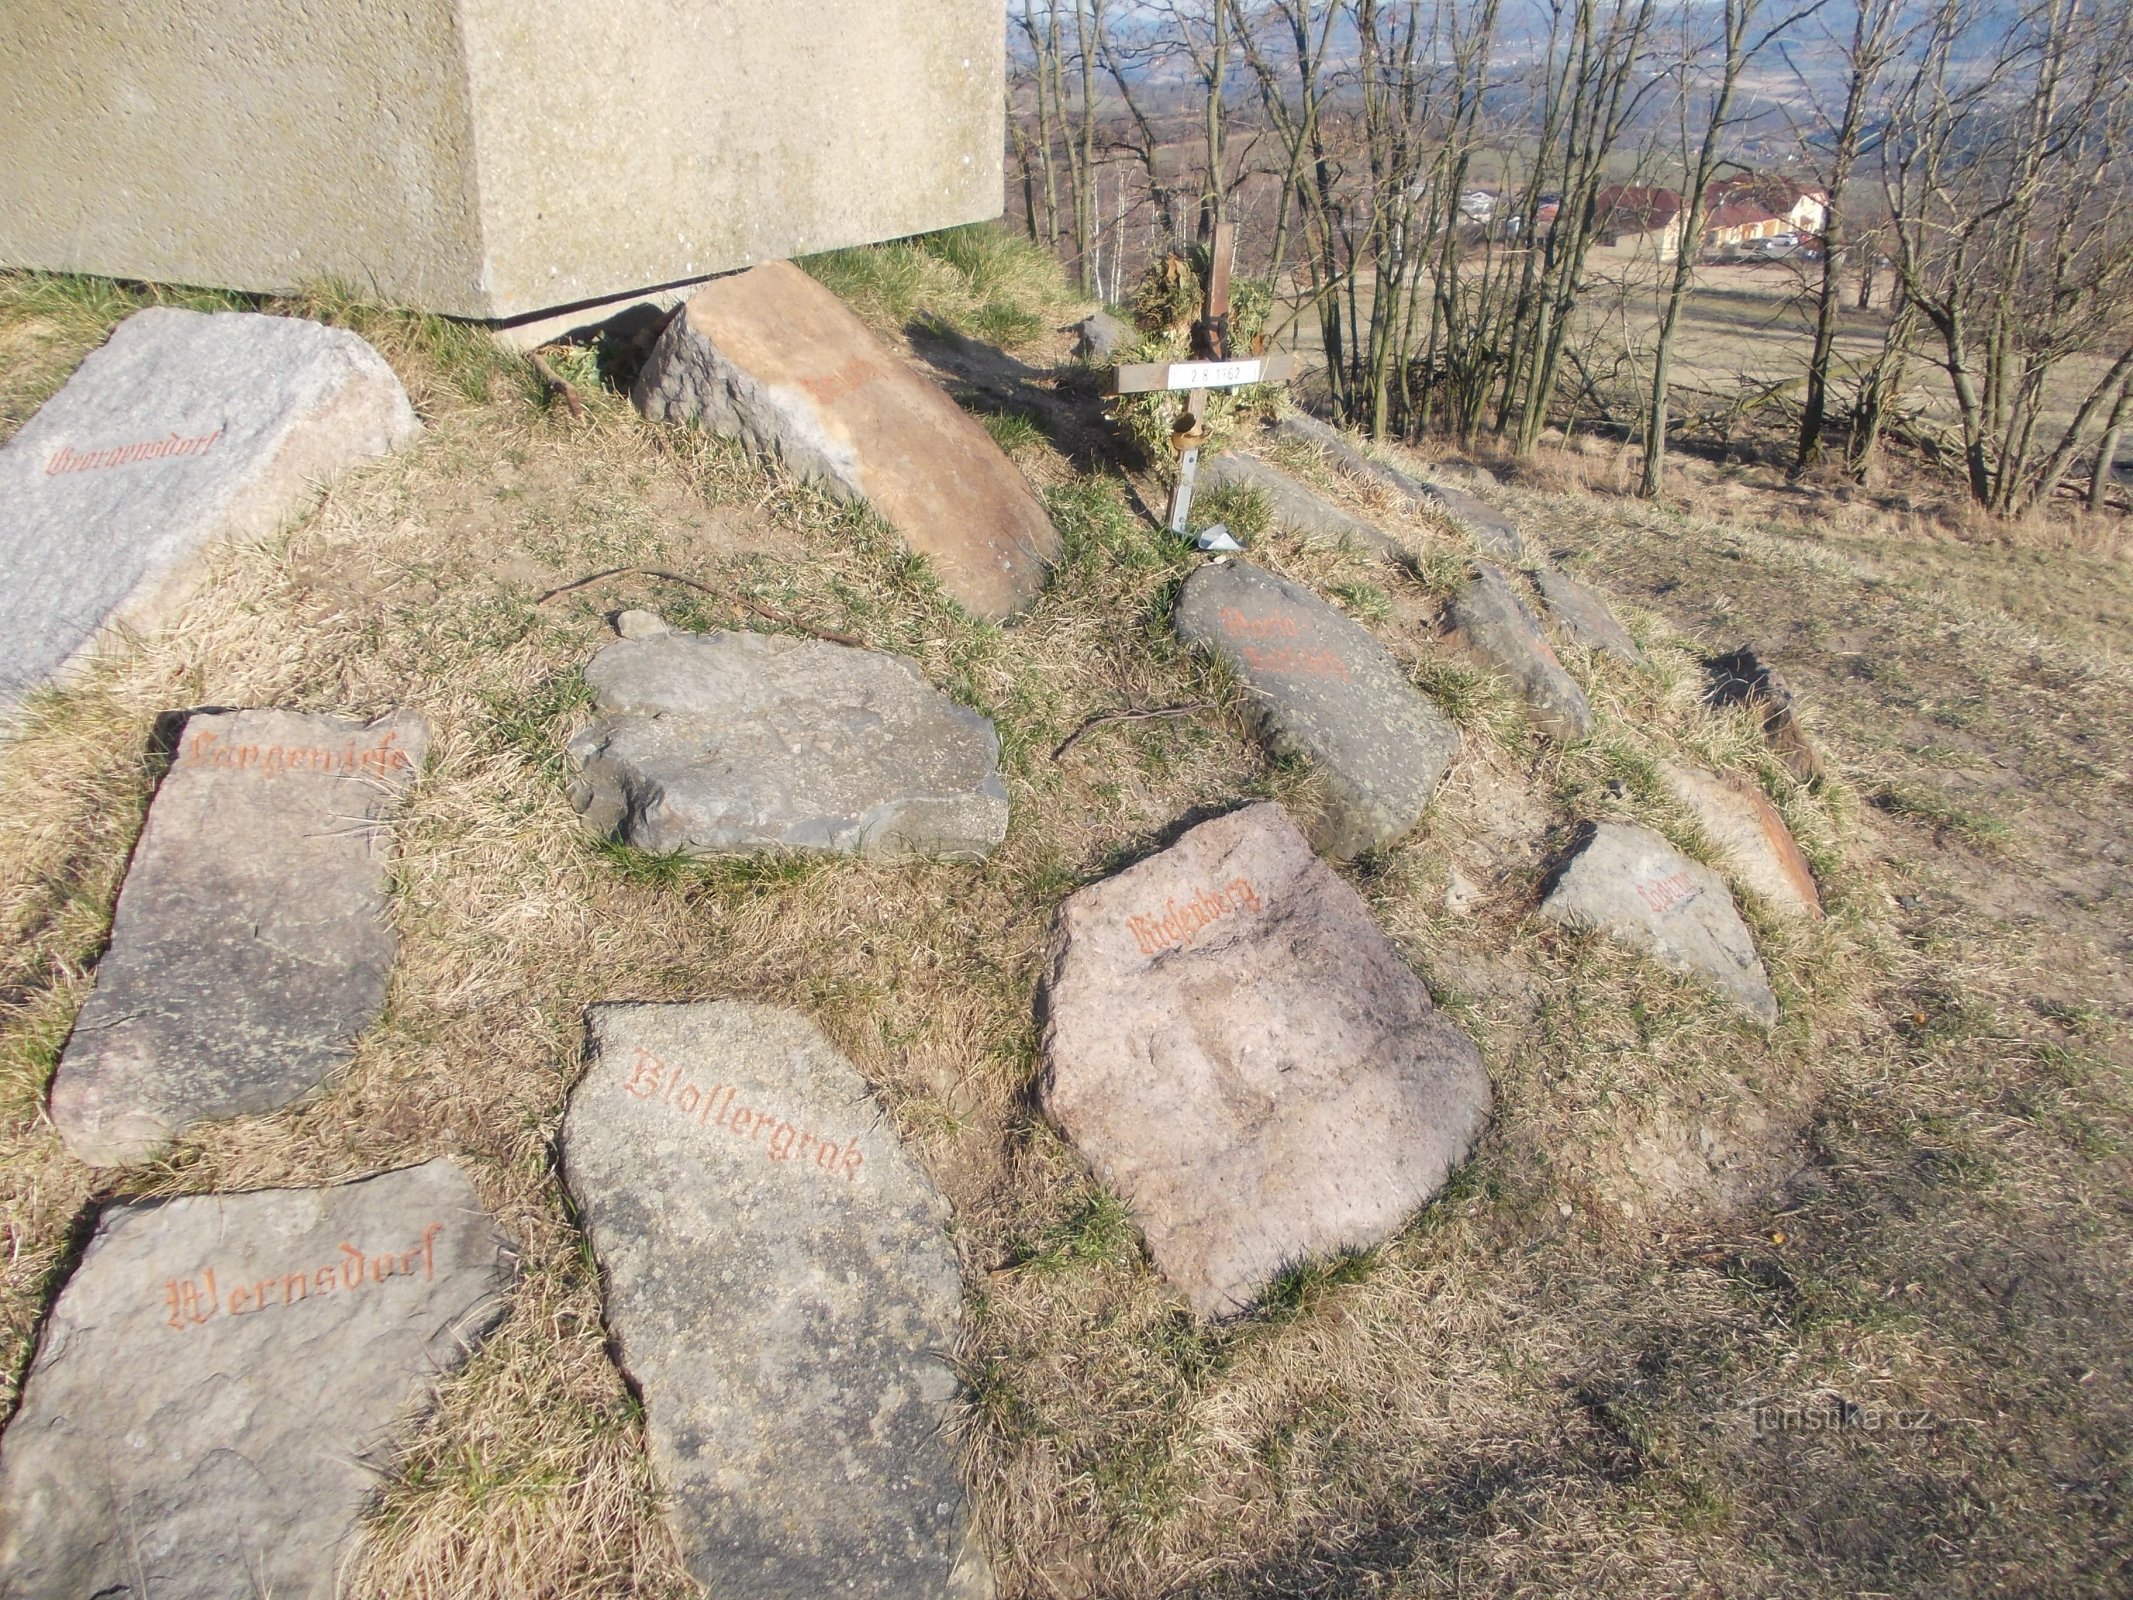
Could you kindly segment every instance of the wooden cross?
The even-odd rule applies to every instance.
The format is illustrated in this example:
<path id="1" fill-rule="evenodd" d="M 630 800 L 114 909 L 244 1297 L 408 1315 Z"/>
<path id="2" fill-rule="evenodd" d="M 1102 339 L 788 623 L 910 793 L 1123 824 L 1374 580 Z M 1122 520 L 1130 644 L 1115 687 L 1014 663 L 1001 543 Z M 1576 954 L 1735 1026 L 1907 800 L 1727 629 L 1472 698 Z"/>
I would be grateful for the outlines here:
<path id="1" fill-rule="evenodd" d="M 1172 431 L 1172 445 L 1179 453 L 1179 470 L 1166 521 L 1171 532 L 1186 535 L 1200 444 L 1204 438 L 1204 415 L 1209 390 L 1284 379 L 1294 371 L 1294 356 L 1283 353 L 1232 360 L 1229 335 L 1229 277 L 1234 244 L 1234 226 L 1224 222 L 1215 229 L 1209 279 L 1201 319 L 1192 328 L 1192 360 L 1186 362 L 1129 364 L 1116 369 L 1113 391 L 1118 394 L 1186 390 L 1186 409 Z"/>

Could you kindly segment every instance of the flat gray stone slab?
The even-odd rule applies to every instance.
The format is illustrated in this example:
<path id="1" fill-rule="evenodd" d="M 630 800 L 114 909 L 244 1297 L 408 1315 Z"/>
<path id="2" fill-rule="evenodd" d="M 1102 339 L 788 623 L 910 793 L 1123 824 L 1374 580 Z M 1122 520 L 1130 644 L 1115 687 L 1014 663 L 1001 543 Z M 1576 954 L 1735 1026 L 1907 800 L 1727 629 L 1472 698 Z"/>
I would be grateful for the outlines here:
<path id="1" fill-rule="evenodd" d="M 387 823 L 420 769 L 428 737 L 422 720 L 405 712 L 373 722 L 272 709 L 191 716 L 151 807 L 115 908 L 111 939 L 53 1080 L 50 1113 L 70 1152 L 95 1165 L 146 1161 L 192 1124 L 281 1107 L 301 1098 L 350 1057 L 355 1039 L 381 1013 L 398 940 L 388 916 Z"/>
<path id="2" fill-rule="evenodd" d="M 1226 488 L 1258 492 L 1266 497 L 1272 521 L 1308 539 L 1351 544 L 1361 549 L 1397 555 L 1406 553 L 1404 545 L 1371 523 L 1341 509 L 1292 476 L 1246 453 L 1226 452 L 1201 461 L 1197 481 L 1199 489 Z"/>
<path id="3" fill-rule="evenodd" d="M 1339 430 L 1308 414 L 1291 412 L 1273 421 L 1274 435 L 1317 447 L 1336 468 L 1360 480 L 1385 485 L 1415 504 L 1437 511 L 1469 534 L 1487 554 L 1516 564 L 1526 559 L 1526 546 L 1515 521 L 1507 514 L 1461 488 L 1424 475 L 1413 474 L 1364 453 Z"/>
<path id="4" fill-rule="evenodd" d="M 1714 872 L 1680 854 L 1659 835 L 1638 825 L 1598 824 L 1593 836 L 1563 871 L 1541 907 L 1542 916 L 1565 925 L 1593 927 L 1649 953 L 1666 966 L 1711 980 L 1751 1015 L 1767 1025 L 1776 1023 L 1779 1010 L 1751 937 L 1722 881 Z"/>
<path id="5" fill-rule="evenodd" d="M 945 1231 L 949 1209 L 902 1147 L 856 1071 L 802 1015 L 772 1006 L 724 1002 L 591 1007 L 591 1064 L 571 1096 L 561 1139 L 564 1174 L 602 1271 L 607 1322 L 623 1367 L 643 1399 L 651 1463 L 669 1499 L 668 1518 L 690 1571 L 715 1595 L 740 1600 L 839 1595 L 861 1600 L 977 1600 L 991 1592 L 989 1569 L 969 1533 L 963 1493 L 943 1428 L 950 1402 L 962 1283 Z"/>
<path id="6" fill-rule="evenodd" d="M 1081 320 L 1075 327 L 1077 356 L 1086 362 L 1110 362 L 1122 348 L 1134 341 L 1136 334 L 1131 325 L 1103 311 L 1099 310 Z"/>
<path id="7" fill-rule="evenodd" d="M 624 640 L 603 648 L 586 670 L 597 718 L 569 746 L 583 767 L 573 797 L 592 828 L 646 850 L 707 856 L 778 848 L 875 856 L 920 854 L 982 859 L 1003 840 L 1008 822 L 1009 800 L 998 770 L 999 740 L 991 722 L 932 687 L 915 663 L 901 656 L 788 636 L 726 631 L 705 634 L 672 633 Z"/>
<path id="8" fill-rule="evenodd" d="M 1311 829 L 1316 846 L 1343 860 L 1389 844 L 1414 829 L 1460 746 L 1458 732 L 1369 631 L 1301 586 L 1240 561 L 1202 565 L 1186 582 L 1173 622 L 1179 637 L 1224 662 L 1247 689 L 1252 718 L 1276 753 L 1303 755 L 1324 775 L 1327 807 Z"/>
<path id="9" fill-rule="evenodd" d="M 1475 563 L 1475 575 L 1450 601 L 1446 617 L 1472 655 L 1511 680 L 1527 703 L 1534 724 L 1566 743 L 1588 737 L 1594 725 L 1591 710 L 1582 688 L 1565 672 L 1532 612 L 1501 570 L 1490 563 Z"/>
<path id="10" fill-rule="evenodd" d="M 390 1451 L 390 1427 L 500 1319 L 516 1253 L 453 1161 L 438 1160 L 350 1184 L 109 1206 L 46 1323 L 18 1412 L 0 1440 L 0 1592 L 12 1596 L 124 1596 L 128 1600 L 331 1599 Z"/>
<path id="11" fill-rule="evenodd" d="M 841 499 L 868 501 L 912 550 L 928 558 L 945 591 L 974 615 L 1002 620 L 1033 601 L 1062 550 L 1057 533 L 1023 476 L 982 427 L 940 389 L 889 351 L 831 292 L 790 262 L 774 262 L 710 282 L 687 302 L 650 353 L 632 393 L 641 411 L 658 420 L 695 421 L 746 446 Z"/>
<path id="12" fill-rule="evenodd" d="M 381 357 L 356 334 L 295 318 L 153 307 L 131 315 L 0 452 L 0 710 L 82 657 L 106 626 L 119 621 L 144 631 L 159 624 L 205 548 L 219 540 L 270 535 L 323 483 L 354 462 L 387 454 L 421 431 L 400 383 Z"/>
<path id="13" fill-rule="evenodd" d="M 1602 597 L 1588 586 L 1552 568 L 1542 568 L 1535 578 L 1552 621 L 1572 642 L 1587 649 L 1608 653 L 1630 665 L 1641 665 L 1644 659 L 1631 638 Z"/>
<path id="14" fill-rule="evenodd" d="M 1757 785 L 1738 777 L 1723 778 L 1698 768 L 1666 763 L 1660 769 L 1669 791 L 1694 817 L 1732 876 L 1782 915 L 1817 918 L 1822 914 L 1817 885 L 1808 861 L 1774 805 Z"/>
<path id="15" fill-rule="evenodd" d="M 1475 1045 L 1435 1009 L 1428 991 L 1378 929 L 1360 896 L 1319 859 L 1279 806 L 1261 803 L 1195 827 L 1169 849 L 1066 899 L 1055 929 L 1046 997 L 1044 1107 L 1105 1183 L 1131 1206 L 1157 1268 L 1205 1319 L 1247 1309 L 1279 1271 L 1313 1256 L 1375 1244 L 1401 1227 L 1464 1159 L 1486 1120 L 1490 1089 Z"/>

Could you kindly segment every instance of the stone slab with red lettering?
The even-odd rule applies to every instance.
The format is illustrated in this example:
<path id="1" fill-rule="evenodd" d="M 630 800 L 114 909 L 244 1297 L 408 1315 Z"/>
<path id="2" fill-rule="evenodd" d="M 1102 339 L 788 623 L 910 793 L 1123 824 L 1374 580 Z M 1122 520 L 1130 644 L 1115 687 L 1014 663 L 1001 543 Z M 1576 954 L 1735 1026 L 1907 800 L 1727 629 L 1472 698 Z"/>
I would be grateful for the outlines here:
<path id="1" fill-rule="evenodd" d="M 894 654 L 787 636 L 728 631 L 701 635 L 676 632 L 624 640 L 602 649 L 586 670 L 597 718 L 571 741 L 582 766 L 572 797 L 594 830 L 650 851 L 713 855 L 780 848 L 876 856 L 935 855 L 964 859 L 987 856 L 1005 837 L 1009 799 L 998 769 L 999 739 L 990 721 L 934 688 L 913 661 Z"/>
<path id="2" fill-rule="evenodd" d="M 192 715 L 151 806 L 115 909 L 111 937 L 54 1078 L 50 1113 L 70 1151 L 94 1165 L 120 1165 L 146 1160 L 195 1123 L 281 1107 L 305 1095 L 351 1055 L 354 1040 L 381 1012 L 398 939 L 388 916 L 387 824 L 422 764 L 427 736 L 422 720 L 404 712 L 374 722 L 276 709 Z"/>
<path id="3" fill-rule="evenodd" d="M 720 1001 L 696 1004 L 608 1004 L 589 1009 L 590 1064 L 571 1096 L 562 1134 L 563 1174 L 599 1262 L 613 1347 L 644 1405 L 648 1449 L 687 1566 L 713 1593 L 742 1600 L 838 1595 L 860 1600 L 978 1600 L 992 1592 L 989 1568 L 973 1538 L 945 1424 L 956 1389 L 953 1367 L 962 1288 L 944 1201 L 908 1154 L 859 1074 L 804 1016 L 774 1006 Z"/>
<path id="4" fill-rule="evenodd" d="M 1700 769 L 1664 762 L 1660 771 L 1669 791 L 1691 813 L 1733 877 L 1782 915 L 1816 918 L 1822 915 L 1818 889 L 1810 864 L 1775 806 L 1754 782 L 1740 777 L 1722 777 Z"/>
<path id="5" fill-rule="evenodd" d="M 1658 834 L 1634 824 L 1603 823 L 1560 874 L 1540 910 L 1545 918 L 1566 925 L 1591 927 L 1648 952 L 1664 965 L 1711 980 L 1747 1012 L 1767 1025 L 1776 1023 L 1779 1009 L 1753 941 L 1719 875 L 1680 854 Z"/>
<path id="6" fill-rule="evenodd" d="M 5 709 L 85 655 L 109 624 L 153 628 L 184 588 L 199 554 L 215 540 L 270 535 L 321 484 L 355 462 L 388 453 L 414 438 L 420 428 L 400 383 L 378 353 L 354 333 L 295 318 L 153 307 L 132 314 L 0 451 L 0 674 L 0 709 Z"/>
<path id="7" fill-rule="evenodd" d="M 1490 1089 L 1476 1046 L 1434 1007 L 1429 991 L 1380 931 L 1358 893 L 1325 865 L 1279 806 L 1264 802 L 1197 826 L 1167 850 L 1067 898 L 1055 927 L 1046 997 L 1044 1108 L 1104 1181 L 1132 1209 L 1156 1266 L 1204 1319 L 1248 1309 L 1278 1272 L 1307 1258 L 1379 1242 L 1402 1226 L 1464 1159 L 1486 1120 Z"/>
<path id="8" fill-rule="evenodd" d="M 1509 679 L 1525 700 L 1533 723 L 1559 740 L 1571 743 L 1589 736 L 1593 726 L 1592 712 L 1583 690 L 1561 665 L 1533 613 L 1499 567 L 1483 562 L 1474 564 L 1472 578 L 1450 599 L 1446 619 L 1473 657 Z"/>
<path id="9" fill-rule="evenodd" d="M 632 391 L 638 407 L 653 419 L 699 422 L 840 497 L 870 503 L 915 553 L 927 557 L 945 592 L 977 616 L 1002 620 L 1032 602 L 1060 554 L 1059 536 L 1026 481 L 984 430 L 943 391 L 891 352 L 827 289 L 789 262 L 774 262 L 709 283 L 689 300 L 660 336 Z"/>
<path id="10" fill-rule="evenodd" d="M 1188 578 L 1174 616 L 1177 635 L 1226 663 L 1248 692 L 1247 709 L 1277 753 L 1304 755 L 1325 780 L 1324 809 L 1311 827 L 1314 844 L 1343 860 L 1391 843 L 1414 829 L 1460 746 L 1457 731 L 1371 633 L 1304 587 L 1239 561 L 1203 565 Z"/>
<path id="11" fill-rule="evenodd" d="M 357 1543 L 359 1519 L 390 1456 L 391 1430 L 440 1375 L 457 1366 L 500 1317 L 515 1267 L 515 1251 L 453 1161 L 438 1160 L 341 1186 L 148 1201 L 108 1207 L 45 1324 L 17 1414 L 0 1437 L 0 1595 L 220 1600 L 236 1595 L 330 1600 Z"/>

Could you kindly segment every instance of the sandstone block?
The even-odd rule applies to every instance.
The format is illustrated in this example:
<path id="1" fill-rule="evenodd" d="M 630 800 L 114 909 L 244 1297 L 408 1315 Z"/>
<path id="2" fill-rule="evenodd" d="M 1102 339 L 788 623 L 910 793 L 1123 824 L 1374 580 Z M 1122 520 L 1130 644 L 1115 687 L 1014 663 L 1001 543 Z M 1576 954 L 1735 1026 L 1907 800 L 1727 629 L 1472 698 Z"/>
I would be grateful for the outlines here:
<path id="1" fill-rule="evenodd" d="M 659 338 L 632 391 L 639 408 L 655 419 L 699 422 L 846 500 L 865 500 L 892 526 L 911 550 L 929 559 L 944 589 L 965 608 L 988 619 L 1001 620 L 1033 601 L 1060 552 L 1059 536 L 1022 476 L 985 431 L 941 390 L 881 344 L 831 292 L 790 263 L 774 263 L 709 284 L 690 299 Z"/>
<path id="2" fill-rule="evenodd" d="M 351 464 L 398 449 L 421 431 L 399 381 L 375 350 L 353 333 L 294 318 L 152 307 L 129 316 L 0 452 L 0 664 L 0 712 L 86 654 L 98 634 L 115 621 L 145 630 L 159 624 L 204 550 L 216 541 L 270 535 L 322 485 Z"/>
<path id="3" fill-rule="evenodd" d="M 1815 918 L 1822 914 L 1817 886 L 1809 863 L 1777 809 L 1759 787 L 1742 777 L 1724 778 L 1699 769 L 1668 763 L 1660 770 L 1670 792 L 1693 815 L 1735 878 L 1782 914 Z"/>
<path id="4" fill-rule="evenodd" d="M 586 671 L 597 719 L 570 742 L 583 770 L 573 795 L 592 828 L 649 851 L 710 855 L 779 848 L 868 855 L 927 854 L 983 858 L 1003 840 L 1009 803 L 998 769 L 999 740 L 991 722 L 936 690 L 907 657 L 780 635 L 720 631 L 706 635 L 671 633 L 621 641 L 603 648 Z"/>
<path id="5" fill-rule="evenodd" d="M 53 1080 L 50 1113 L 70 1151 L 95 1165 L 145 1161 L 185 1129 L 204 1121 L 274 1109 L 300 1099 L 349 1058 L 354 1040 L 381 1012 L 398 939 L 388 917 L 386 825 L 420 768 L 428 736 L 421 720 L 405 712 L 373 723 L 270 709 L 192 716 L 151 807 L 117 903 L 109 944 Z"/>
<path id="6" fill-rule="evenodd" d="M 843 1594 L 858 1600 L 981 1600 L 991 1592 L 989 1570 L 969 1531 L 963 1492 L 942 1426 L 956 1386 L 951 1367 L 962 1293 L 943 1200 L 901 1146 L 858 1074 L 805 1017 L 776 1007 L 723 1003 L 597 1006 L 589 1012 L 592 1061 L 570 1100 L 562 1137 L 563 1171 L 602 1270 L 608 1322 L 621 1363 L 643 1400 L 652 1465 L 669 1498 L 668 1517 L 690 1571 L 714 1594 L 757 1599 Z"/>
<path id="7" fill-rule="evenodd" d="M 1630 665 L 1640 665 L 1644 659 L 1632 639 L 1597 591 L 1552 568 L 1543 568 L 1535 578 L 1553 622 L 1575 643 L 1589 650 L 1605 652 Z"/>
<path id="8" fill-rule="evenodd" d="M 1315 845 L 1344 860 L 1391 843 L 1414 829 L 1459 748 L 1458 732 L 1370 633 L 1301 586 L 1240 561 L 1203 565 L 1187 580 L 1173 620 L 1178 636 L 1226 663 L 1250 693 L 1249 711 L 1276 752 L 1301 754 L 1323 773 L 1327 794 L 1325 811 L 1312 825 Z"/>
<path id="9" fill-rule="evenodd" d="M 1195 827 L 1169 849 L 1066 899 L 1055 930 L 1046 997 L 1044 1107 L 1106 1184 L 1130 1205 L 1156 1265 L 1204 1319 L 1245 1310 L 1278 1272 L 1313 1256 L 1376 1244 L 1402 1226 L 1465 1157 L 1486 1120 L 1489 1086 L 1475 1045 L 1435 1009 L 1428 991 L 1378 929 L 1359 895 L 1322 863 L 1278 806 L 1261 803 Z"/>
<path id="10" fill-rule="evenodd" d="M 0 264 L 270 292 L 335 279 L 432 311 L 493 321 L 610 299 L 758 263 L 996 217 L 1002 209 L 1005 15 L 991 0 L 820 0 L 801 8 L 736 0 L 621 0 L 592 8 L 572 0 L 414 0 L 385 7 L 356 0 L 190 0 L 176 9 L 105 0 L 12 0 L 0 10 L 0 87 L 9 160 L 0 165 Z"/>

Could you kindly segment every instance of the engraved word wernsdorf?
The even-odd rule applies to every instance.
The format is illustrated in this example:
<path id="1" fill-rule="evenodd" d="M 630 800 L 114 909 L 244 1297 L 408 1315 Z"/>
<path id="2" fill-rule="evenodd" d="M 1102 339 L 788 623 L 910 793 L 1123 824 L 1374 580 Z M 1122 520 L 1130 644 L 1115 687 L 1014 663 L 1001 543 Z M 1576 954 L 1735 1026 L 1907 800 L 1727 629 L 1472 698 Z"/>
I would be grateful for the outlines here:
<path id="1" fill-rule="evenodd" d="M 1197 892 L 1181 907 L 1175 899 L 1167 900 L 1161 916 L 1135 916 L 1127 918 L 1127 927 L 1133 932 L 1144 956 L 1189 943 L 1200 930 L 1222 917 L 1247 909 L 1256 912 L 1262 908 L 1261 898 L 1247 879 L 1239 877 L 1220 890 Z"/>
<path id="2" fill-rule="evenodd" d="M 174 433 L 162 439 L 134 443 L 86 452 L 79 452 L 64 444 L 47 460 L 45 475 L 108 469 L 149 460 L 204 454 L 222 435 L 224 429 L 218 428 L 211 433 L 193 437 L 182 437 Z"/>
<path id="3" fill-rule="evenodd" d="M 414 1277 L 418 1269 L 425 1282 L 434 1280 L 434 1242 L 444 1225 L 435 1221 L 426 1227 L 419 1244 L 403 1251 L 371 1255 L 344 1241 L 338 1260 L 311 1270 L 271 1276 L 230 1285 L 210 1267 L 195 1277 L 165 1280 L 166 1325 L 182 1332 L 220 1316 L 235 1317 L 290 1306 L 305 1300 L 358 1292 L 399 1276 Z"/>
<path id="4" fill-rule="evenodd" d="M 624 1089 L 639 1100 L 655 1100 L 683 1119 L 723 1131 L 744 1144 L 761 1149 L 769 1160 L 780 1163 L 811 1158 L 819 1170 L 855 1182 L 864 1160 L 855 1135 L 840 1148 L 834 1140 L 803 1129 L 767 1111 L 735 1106 L 736 1090 L 720 1083 L 705 1088 L 690 1080 L 682 1067 L 668 1067 L 640 1045 L 635 1051 Z"/>
<path id="5" fill-rule="evenodd" d="M 216 767 L 256 771 L 269 778 L 285 771 L 301 771 L 384 774 L 409 768 L 411 764 L 406 752 L 393 748 L 399 732 L 389 730 L 375 746 L 361 747 L 351 741 L 343 748 L 234 745 L 215 731 L 202 728 L 185 739 L 184 756 L 190 761 Z"/>
<path id="6" fill-rule="evenodd" d="M 1664 877 L 1641 882 L 1636 885 L 1637 892 L 1654 914 L 1663 914 L 1695 898 L 1700 891 L 1691 874 L 1685 870 Z"/>

